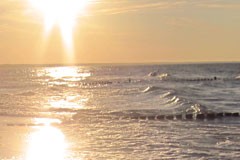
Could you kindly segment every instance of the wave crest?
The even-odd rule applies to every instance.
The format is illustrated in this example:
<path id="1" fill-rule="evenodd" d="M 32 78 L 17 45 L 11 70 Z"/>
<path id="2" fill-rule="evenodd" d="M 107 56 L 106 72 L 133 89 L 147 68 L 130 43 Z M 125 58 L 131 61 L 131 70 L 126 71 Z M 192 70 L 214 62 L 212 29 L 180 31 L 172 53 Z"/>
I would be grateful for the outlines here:
<path id="1" fill-rule="evenodd" d="M 154 86 L 150 86 L 148 87 L 141 92 L 145 93 L 152 92 L 152 91 L 159 90 L 161 88 Z"/>
<path id="2" fill-rule="evenodd" d="M 161 79 L 161 80 L 164 79 L 168 78 L 170 75 L 167 73 L 160 73 L 157 71 L 153 71 L 155 72 L 151 72 L 147 75 L 150 77 L 157 77 Z"/>

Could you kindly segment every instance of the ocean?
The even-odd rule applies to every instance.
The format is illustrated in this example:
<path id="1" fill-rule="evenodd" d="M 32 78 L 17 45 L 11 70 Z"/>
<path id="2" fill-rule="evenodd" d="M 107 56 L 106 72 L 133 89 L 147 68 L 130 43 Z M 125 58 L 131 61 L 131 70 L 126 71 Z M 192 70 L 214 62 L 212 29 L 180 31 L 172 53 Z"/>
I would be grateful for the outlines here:
<path id="1" fill-rule="evenodd" d="M 220 63 L 216 64 L 128 64 L 121 65 L 113 64 L 63 66 L 65 65 L 0 65 L 0 160 L 93 160 L 127 159 L 132 160 L 181 159 L 240 159 L 240 63 Z"/>

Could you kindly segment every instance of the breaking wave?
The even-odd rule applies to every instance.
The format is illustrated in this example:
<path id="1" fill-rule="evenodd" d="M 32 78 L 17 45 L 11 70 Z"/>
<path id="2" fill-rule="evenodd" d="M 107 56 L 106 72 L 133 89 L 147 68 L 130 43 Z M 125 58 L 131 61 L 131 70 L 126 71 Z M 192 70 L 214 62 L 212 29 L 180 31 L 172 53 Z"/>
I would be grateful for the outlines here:
<path id="1" fill-rule="evenodd" d="M 160 89 L 162 88 L 154 86 L 150 86 L 148 87 L 141 92 L 146 93 L 153 91 L 155 91 Z"/>

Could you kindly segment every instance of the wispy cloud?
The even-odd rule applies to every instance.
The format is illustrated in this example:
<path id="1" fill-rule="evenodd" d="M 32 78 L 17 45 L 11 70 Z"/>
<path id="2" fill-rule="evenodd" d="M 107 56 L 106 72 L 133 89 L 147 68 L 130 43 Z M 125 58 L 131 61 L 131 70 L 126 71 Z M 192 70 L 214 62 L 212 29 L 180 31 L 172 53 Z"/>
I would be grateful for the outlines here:
<path id="1" fill-rule="evenodd" d="M 201 4 L 198 5 L 201 7 L 213 9 L 240 9 L 240 2 L 235 4 L 227 3 L 221 3 L 223 4 L 215 3 Z"/>
<path id="2" fill-rule="evenodd" d="M 6 32 L 10 31 L 10 32 L 14 31 L 18 31 L 22 32 L 31 33 L 31 30 L 29 30 L 29 24 L 32 24 L 37 23 L 39 22 L 33 19 L 35 18 L 30 18 L 32 15 L 32 13 L 28 13 L 28 1 L 26 0 L 1 0 L 0 3 L 0 32 Z"/>
<path id="3" fill-rule="evenodd" d="M 90 2 L 89 9 L 87 13 L 92 16 L 99 15 L 112 15 L 134 13 L 140 13 L 152 11 L 160 11 L 164 10 L 168 11 L 172 11 L 179 8 L 186 9 L 193 8 L 200 9 L 240 9 L 240 0 L 89 0 Z M 10 25 L 16 28 L 15 26 L 24 26 L 20 24 L 40 23 L 39 18 L 35 15 L 34 11 L 32 11 L 28 5 L 28 0 L 0 0 L 0 31 L 3 30 L 5 31 L 7 27 L 5 26 Z M 183 26 L 189 23 L 191 23 L 191 19 L 187 19 L 187 13 L 184 18 L 179 16 L 175 17 L 172 14 L 173 19 L 168 22 L 174 25 L 178 25 Z M 14 25 L 19 24 L 21 25 Z"/>
<path id="4" fill-rule="evenodd" d="M 193 8 L 208 8 L 217 9 L 215 8 L 224 9 L 236 9 L 240 8 L 240 1 L 236 0 L 119 0 L 121 1 L 113 0 L 92 0 L 92 13 L 99 14 L 107 15 L 116 14 L 122 14 L 132 12 L 137 12 L 151 10 L 161 10 L 165 9 L 182 8 L 192 7 Z"/>
<path id="5" fill-rule="evenodd" d="M 23 8 L 22 3 L 19 3 L 19 1 L 13 0 L 1 0 L 0 5 L 0 23 L 15 21 L 14 22 L 21 20 L 19 17 L 22 15 L 23 15 Z"/>
<path id="6" fill-rule="evenodd" d="M 236 9 L 240 8 L 240 1 L 238 0 L 200 0 L 202 1 L 198 0 L 186 0 L 186 4 L 190 4 L 194 7 L 200 8 L 217 9 Z"/>
<path id="7" fill-rule="evenodd" d="M 130 0 L 115 1 L 115 0 L 110 1 L 104 0 L 99 0 L 93 2 L 92 12 L 96 14 L 110 15 L 113 14 L 121 14 L 125 13 L 142 11 L 146 10 L 150 10 L 167 9 L 181 6 L 182 5 L 187 2 L 184 0 L 175 0 L 171 1 L 165 0 Z"/>

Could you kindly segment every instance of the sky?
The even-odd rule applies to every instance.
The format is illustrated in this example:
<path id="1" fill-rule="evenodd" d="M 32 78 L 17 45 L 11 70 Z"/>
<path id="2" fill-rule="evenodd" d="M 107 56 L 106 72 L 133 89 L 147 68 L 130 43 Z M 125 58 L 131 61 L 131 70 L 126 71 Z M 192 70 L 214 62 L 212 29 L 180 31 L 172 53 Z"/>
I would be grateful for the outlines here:
<path id="1" fill-rule="evenodd" d="M 68 3 L 72 0 L 43 0 L 42 7 L 35 6 L 30 2 L 35 0 L 0 0 L 0 64 L 49 64 L 72 63 L 162 63 L 172 62 L 177 63 L 200 62 L 233 62 L 240 61 L 240 0 L 84 0 L 84 6 L 78 8 L 79 11 L 73 14 L 74 5 L 66 7 L 57 7 L 62 3 Z M 46 18 L 50 19 L 48 23 L 53 25 L 47 31 Z M 42 8 L 48 8 L 48 12 Z M 65 30 L 65 36 L 63 33 L 63 27 Z"/>

